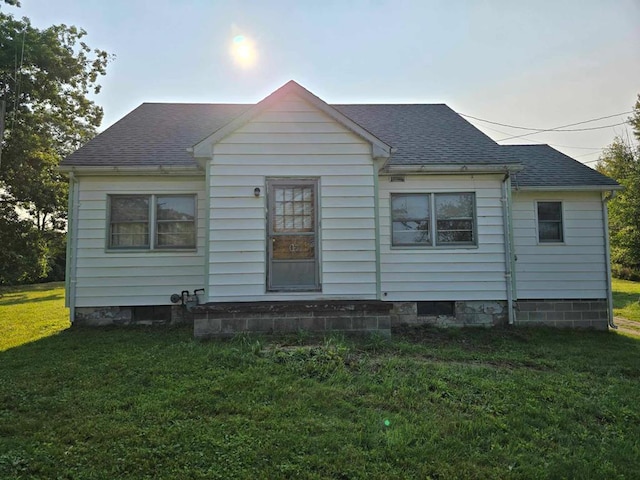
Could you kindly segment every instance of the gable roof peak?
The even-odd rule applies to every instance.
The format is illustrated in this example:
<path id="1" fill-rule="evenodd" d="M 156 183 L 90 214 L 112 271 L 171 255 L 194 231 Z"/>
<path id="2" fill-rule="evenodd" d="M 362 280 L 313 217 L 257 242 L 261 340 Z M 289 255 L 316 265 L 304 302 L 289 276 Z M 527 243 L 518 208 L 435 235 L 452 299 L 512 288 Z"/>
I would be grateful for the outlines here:
<path id="1" fill-rule="evenodd" d="M 277 102 L 283 97 L 289 94 L 297 95 L 367 142 L 371 144 L 374 158 L 389 158 L 391 154 L 391 146 L 386 143 L 334 107 L 330 105 L 293 80 L 291 80 L 224 126 L 194 145 L 191 150 L 194 156 L 207 158 L 211 156 L 212 146 L 238 129 L 249 122 L 259 114 Z"/>

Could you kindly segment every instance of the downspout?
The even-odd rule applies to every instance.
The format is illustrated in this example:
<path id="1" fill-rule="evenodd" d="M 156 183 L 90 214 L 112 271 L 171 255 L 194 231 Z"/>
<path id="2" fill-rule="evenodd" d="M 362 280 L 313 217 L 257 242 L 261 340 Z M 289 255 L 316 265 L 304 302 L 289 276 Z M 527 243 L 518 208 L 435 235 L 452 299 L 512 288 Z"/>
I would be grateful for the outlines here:
<path id="1" fill-rule="evenodd" d="M 608 216 L 608 207 L 607 202 L 612 198 L 615 193 L 611 192 L 612 197 L 607 197 L 603 192 L 602 197 L 602 202 L 603 224 L 605 248 L 606 285 L 607 291 L 607 302 L 608 310 L 607 314 L 608 318 L 608 324 L 610 328 L 615 329 L 619 328 L 614 323 L 613 307 L 612 288 L 612 280 L 611 267 L 610 250 Z"/>
<path id="2" fill-rule="evenodd" d="M 513 302 L 512 263 L 511 226 L 509 215 L 509 197 L 508 193 L 511 187 L 509 174 L 506 174 L 502 184 L 502 198 L 501 198 L 503 214 L 504 243 L 505 247 L 505 277 L 508 313 L 508 324 L 513 326 L 514 322 Z"/>
<path id="3" fill-rule="evenodd" d="M 211 234 L 210 229 L 211 221 L 210 223 L 211 209 L 211 180 L 210 171 L 212 167 L 212 161 L 205 161 L 205 229 L 204 252 L 204 291 L 205 303 L 210 303 L 210 246 Z"/>
<path id="4" fill-rule="evenodd" d="M 73 325 L 75 319 L 76 291 L 77 277 L 76 279 L 77 261 L 77 228 L 78 206 L 78 181 L 75 177 L 73 172 L 69 172 L 69 190 L 68 211 L 67 234 L 66 257 L 65 286 L 65 303 L 70 311 L 70 321 Z"/>
<path id="5" fill-rule="evenodd" d="M 511 248 L 511 273 L 512 295 L 512 300 L 516 303 L 518 299 L 517 284 L 517 277 L 516 264 L 517 256 L 515 250 L 515 245 L 513 227 L 513 209 L 512 186 L 511 178 L 510 175 L 507 179 L 507 213 L 509 237 L 509 244 Z"/>
<path id="6" fill-rule="evenodd" d="M 376 300 L 382 300 L 381 289 L 381 264 L 380 241 L 380 231 L 379 208 L 379 187 L 378 170 L 374 159 L 373 166 L 374 192 L 374 206 L 375 210 L 374 214 L 375 230 L 375 236 L 376 276 Z"/>

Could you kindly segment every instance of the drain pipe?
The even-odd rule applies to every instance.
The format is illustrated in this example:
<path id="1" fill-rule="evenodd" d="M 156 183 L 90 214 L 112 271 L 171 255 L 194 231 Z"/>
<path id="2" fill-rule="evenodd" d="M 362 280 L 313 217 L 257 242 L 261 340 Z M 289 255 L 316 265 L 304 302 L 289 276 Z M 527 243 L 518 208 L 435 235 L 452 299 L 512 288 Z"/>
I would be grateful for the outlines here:
<path id="1" fill-rule="evenodd" d="M 511 187 L 509 174 L 507 173 L 502 183 L 502 198 L 501 198 L 503 214 L 504 239 L 505 251 L 505 276 L 508 312 L 508 325 L 514 325 L 513 299 L 512 266 L 512 250 L 510 229 L 511 227 L 509 216 L 509 200 L 508 191 Z"/>
<path id="2" fill-rule="evenodd" d="M 606 193 L 602 193 L 602 206 L 603 224 L 605 248 L 606 285 L 607 290 L 608 322 L 609 327 L 617 330 L 618 326 L 614 324 L 612 288 L 612 282 L 609 235 L 608 207 L 607 202 L 614 197 L 615 193 L 613 190 L 610 197 L 606 197 Z"/>
<path id="3" fill-rule="evenodd" d="M 70 311 L 70 321 L 73 325 L 75 318 L 76 292 L 77 240 L 78 197 L 78 181 L 73 172 L 69 172 L 69 195 L 68 210 L 67 233 L 66 266 L 65 284 L 66 298 L 66 305 Z"/>

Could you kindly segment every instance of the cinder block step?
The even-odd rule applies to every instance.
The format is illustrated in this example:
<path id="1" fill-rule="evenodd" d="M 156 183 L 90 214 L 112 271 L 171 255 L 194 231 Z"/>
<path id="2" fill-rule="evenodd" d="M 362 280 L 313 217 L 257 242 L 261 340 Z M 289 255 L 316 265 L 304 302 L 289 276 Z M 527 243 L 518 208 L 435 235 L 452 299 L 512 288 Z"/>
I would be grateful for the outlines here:
<path id="1" fill-rule="evenodd" d="M 387 302 L 375 301 L 351 301 L 337 300 L 333 301 L 254 302 L 232 303 L 223 302 L 200 305 L 191 309 L 194 316 L 194 337 L 199 338 L 233 335 L 242 332 L 279 333 L 296 332 L 300 330 L 315 332 L 330 331 L 334 332 L 355 333 L 379 332 L 390 336 L 390 311 L 393 305 Z"/>

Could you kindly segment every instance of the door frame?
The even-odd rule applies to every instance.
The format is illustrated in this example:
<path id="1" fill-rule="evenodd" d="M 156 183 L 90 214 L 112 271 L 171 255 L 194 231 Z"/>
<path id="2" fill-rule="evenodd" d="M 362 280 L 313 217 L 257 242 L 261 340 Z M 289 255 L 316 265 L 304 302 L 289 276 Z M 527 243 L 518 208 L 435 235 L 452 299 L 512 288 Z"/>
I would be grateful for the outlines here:
<path id="1" fill-rule="evenodd" d="M 320 185 L 319 178 L 315 177 L 272 177 L 266 179 L 266 236 L 265 240 L 266 250 L 266 293 L 273 293 L 318 292 L 322 290 L 320 279 L 320 235 L 319 228 L 320 224 L 319 199 Z M 280 186 L 297 187 L 306 186 L 313 186 L 313 206 L 314 216 L 313 221 L 314 243 L 314 277 L 315 281 L 313 286 L 305 286 L 298 288 L 292 287 L 272 286 L 272 275 L 273 247 L 271 239 L 272 235 L 275 188 Z"/>

